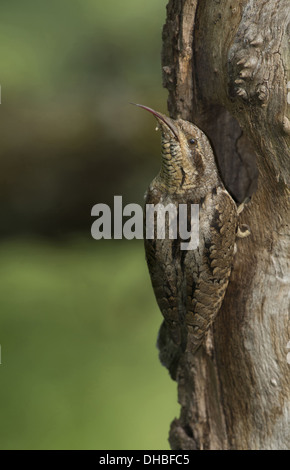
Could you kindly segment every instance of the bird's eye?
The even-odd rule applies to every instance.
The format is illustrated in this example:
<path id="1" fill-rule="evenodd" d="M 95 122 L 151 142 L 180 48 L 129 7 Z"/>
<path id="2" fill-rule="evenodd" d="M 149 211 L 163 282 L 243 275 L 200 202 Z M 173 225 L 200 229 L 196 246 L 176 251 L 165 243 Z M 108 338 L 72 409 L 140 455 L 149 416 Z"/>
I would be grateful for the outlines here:
<path id="1" fill-rule="evenodd" d="M 196 142 L 196 140 L 192 138 L 193 139 L 189 139 L 189 144 L 195 144 Z"/>

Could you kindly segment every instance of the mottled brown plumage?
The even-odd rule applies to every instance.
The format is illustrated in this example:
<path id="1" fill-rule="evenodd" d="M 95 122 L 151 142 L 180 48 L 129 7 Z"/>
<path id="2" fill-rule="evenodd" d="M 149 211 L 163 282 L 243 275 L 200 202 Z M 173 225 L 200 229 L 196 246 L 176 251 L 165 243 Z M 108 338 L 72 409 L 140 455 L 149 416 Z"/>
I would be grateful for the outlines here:
<path id="1" fill-rule="evenodd" d="M 227 287 L 233 260 L 238 215 L 236 204 L 225 189 L 219 176 L 211 146 L 205 134 L 195 125 L 181 119 L 173 120 L 146 107 L 156 117 L 162 136 L 162 163 L 160 172 L 149 186 L 146 197 L 146 204 L 154 204 L 161 203 L 165 206 L 170 203 L 176 206 L 180 204 L 199 204 L 199 246 L 196 250 L 181 251 L 180 246 L 181 239 L 145 239 L 146 257 L 153 287 L 157 301 L 172 339 L 184 351 L 195 352 L 202 342 L 206 333 L 220 309 Z"/>

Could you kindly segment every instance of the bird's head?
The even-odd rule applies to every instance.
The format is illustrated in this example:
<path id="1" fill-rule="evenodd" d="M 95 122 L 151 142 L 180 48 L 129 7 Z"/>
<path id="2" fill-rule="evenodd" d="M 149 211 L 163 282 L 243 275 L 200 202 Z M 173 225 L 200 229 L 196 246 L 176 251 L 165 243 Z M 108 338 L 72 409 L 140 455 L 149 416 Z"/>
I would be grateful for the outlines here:
<path id="1" fill-rule="evenodd" d="M 159 178 L 169 192 L 174 192 L 179 193 L 189 189 L 193 189 L 199 186 L 214 187 L 219 181 L 219 177 L 212 149 L 208 139 L 204 133 L 196 126 L 193 123 L 180 119 L 175 120 L 148 107 L 141 105 L 136 105 L 152 113 L 156 119 L 161 132 L 162 148 L 162 163 Z"/>

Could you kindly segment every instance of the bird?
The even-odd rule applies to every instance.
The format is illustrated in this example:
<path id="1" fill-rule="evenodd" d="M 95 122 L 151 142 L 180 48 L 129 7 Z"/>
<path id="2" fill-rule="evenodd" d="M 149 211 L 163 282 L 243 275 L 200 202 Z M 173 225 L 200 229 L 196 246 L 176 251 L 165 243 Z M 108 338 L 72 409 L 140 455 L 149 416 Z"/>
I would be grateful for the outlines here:
<path id="1" fill-rule="evenodd" d="M 167 236 L 163 239 L 158 239 L 155 232 L 154 238 L 149 239 L 144 236 L 146 259 L 156 300 L 164 319 L 164 326 L 174 344 L 183 352 L 195 353 L 202 344 L 221 307 L 229 281 L 234 257 L 238 225 L 238 207 L 224 185 L 220 176 L 212 147 L 205 133 L 194 124 L 181 118 L 173 119 L 144 105 L 136 104 L 156 117 L 158 128 L 161 132 L 161 169 L 149 186 L 145 196 L 145 205 L 172 204 L 177 208 L 181 204 L 191 205 L 198 204 L 199 210 L 199 243 L 196 249 L 188 250 L 181 249 L 181 238 L 171 239 Z"/>

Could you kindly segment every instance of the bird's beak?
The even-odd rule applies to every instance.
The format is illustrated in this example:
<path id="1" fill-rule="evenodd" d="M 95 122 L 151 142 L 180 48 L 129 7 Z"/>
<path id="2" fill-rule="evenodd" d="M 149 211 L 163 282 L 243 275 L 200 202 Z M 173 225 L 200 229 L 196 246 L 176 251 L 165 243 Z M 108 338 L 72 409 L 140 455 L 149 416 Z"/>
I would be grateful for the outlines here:
<path id="1" fill-rule="evenodd" d="M 155 116 L 157 120 L 161 127 L 162 128 L 164 128 L 164 124 L 171 132 L 176 140 L 179 141 L 177 128 L 174 124 L 173 120 L 166 116 L 146 106 L 140 104 L 132 103 L 131 103 L 149 112 Z"/>

